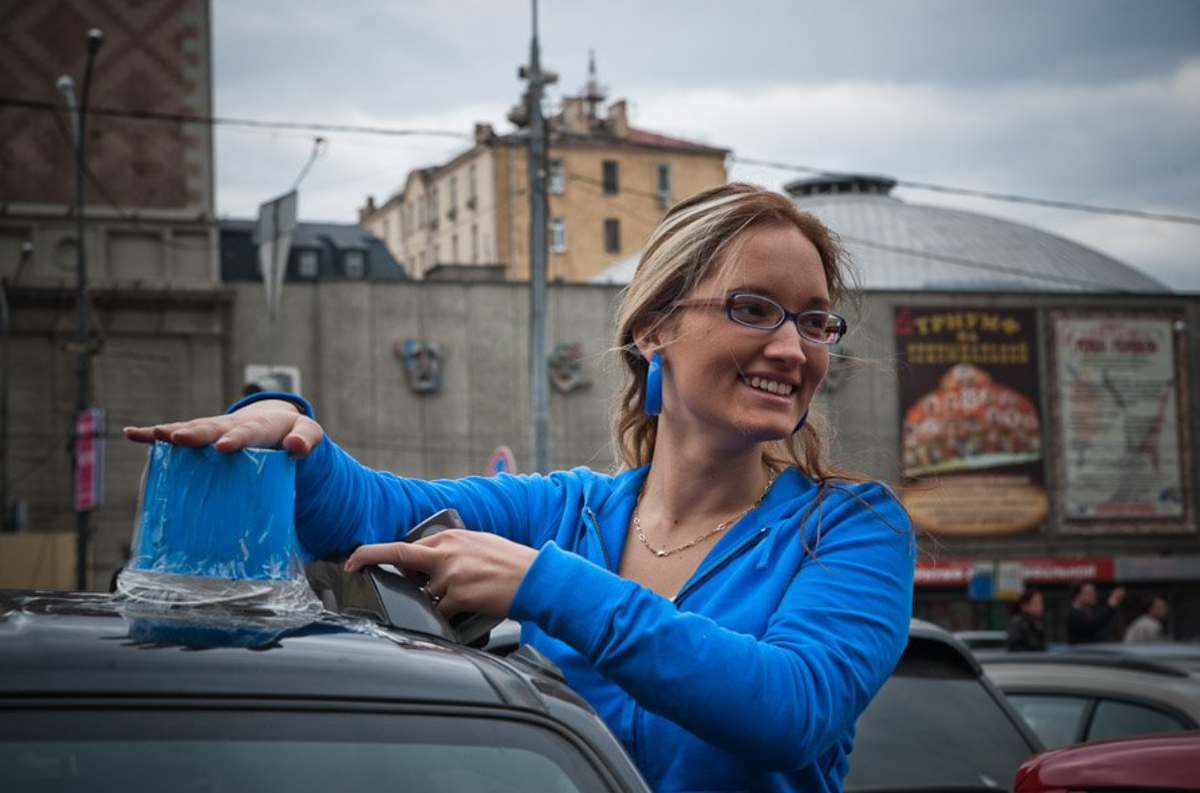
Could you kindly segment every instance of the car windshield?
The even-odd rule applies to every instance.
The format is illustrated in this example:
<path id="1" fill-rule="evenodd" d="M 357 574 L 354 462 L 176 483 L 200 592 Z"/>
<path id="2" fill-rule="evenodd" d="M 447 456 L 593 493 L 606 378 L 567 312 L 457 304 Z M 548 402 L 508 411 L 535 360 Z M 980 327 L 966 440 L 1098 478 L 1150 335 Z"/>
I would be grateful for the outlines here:
<path id="1" fill-rule="evenodd" d="M 904 791 L 918 789 L 973 790 L 1008 789 L 1022 761 L 1041 748 L 1030 743 L 1013 718 L 962 659 L 933 643 L 912 642 L 894 673 L 859 720 L 845 791 Z"/>
<path id="2" fill-rule="evenodd" d="M 294 793 L 326 793 L 336 790 L 439 793 L 482 791 L 551 791 L 555 793 L 612 789 L 571 740 L 540 725 L 507 719 L 371 712 L 369 705 L 353 711 L 263 711 L 196 709 L 176 702 L 171 709 L 29 710 L 22 719 L 11 719 L 0 737 L 0 773 L 6 793 L 71 793 L 113 789 L 128 793 L 169 790 L 173 793 L 259 793 L 268 789 Z"/>

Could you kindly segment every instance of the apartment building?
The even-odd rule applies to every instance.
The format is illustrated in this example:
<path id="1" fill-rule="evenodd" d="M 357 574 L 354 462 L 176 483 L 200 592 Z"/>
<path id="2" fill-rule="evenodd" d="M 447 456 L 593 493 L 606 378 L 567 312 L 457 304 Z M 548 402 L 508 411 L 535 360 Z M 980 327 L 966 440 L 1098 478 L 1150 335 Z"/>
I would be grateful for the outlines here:
<path id="1" fill-rule="evenodd" d="M 550 281 L 582 282 L 639 249 L 673 201 L 701 189 L 727 181 L 726 159 L 730 150 L 631 127 L 625 100 L 604 105 L 604 95 L 592 74 L 585 94 L 563 98 L 560 111 L 547 119 L 548 256 L 547 277 Z M 528 131 L 498 134 L 490 124 L 476 124 L 473 146 L 444 164 L 409 172 L 402 190 L 378 207 L 370 197 L 359 213 L 361 226 L 385 241 L 390 251 L 416 279 L 529 279 Z"/>

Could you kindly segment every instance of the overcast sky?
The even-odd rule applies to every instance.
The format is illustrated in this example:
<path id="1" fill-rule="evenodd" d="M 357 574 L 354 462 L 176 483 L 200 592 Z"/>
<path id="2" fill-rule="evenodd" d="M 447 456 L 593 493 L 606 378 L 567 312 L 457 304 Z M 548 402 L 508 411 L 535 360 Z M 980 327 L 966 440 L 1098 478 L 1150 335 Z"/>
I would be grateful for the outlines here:
<path id="1" fill-rule="evenodd" d="M 549 91 L 548 111 L 565 94 L 579 94 L 587 81 L 588 50 L 593 50 L 609 101 L 628 99 L 633 125 L 733 149 L 732 177 L 776 188 L 805 173 L 738 162 L 737 157 L 826 170 L 881 174 L 908 181 L 1200 218 L 1200 2 L 1193 0 L 845 0 L 540 0 L 539 21 L 543 66 L 561 75 Z M 218 212 L 224 217 L 254 217 L 260 203 L 291 189 L 320 133 L 329 143 L 300 186 L 300 219 L 354 222 L 368 194 L 381 201 L 399 190 L 409 169 L 442 162 L 468 146 L 474 123 L 483 121 L 510 132 L 505 117 L 525 89 L 516 69 L 529 59 L 530 0 L 212 0 L 216 114 L 220 117 L 462 133 L 462 137 L 426 135 L 403 137 L 334 132 L 271 131 L 226 125 L 217 127 Z M 1029 223 L 1105 252 L 1179 290 L 1200 292 L 1200 227 L 967 198 L 909 188 L 895 193 L 908 202 L 952 206 Z"/>

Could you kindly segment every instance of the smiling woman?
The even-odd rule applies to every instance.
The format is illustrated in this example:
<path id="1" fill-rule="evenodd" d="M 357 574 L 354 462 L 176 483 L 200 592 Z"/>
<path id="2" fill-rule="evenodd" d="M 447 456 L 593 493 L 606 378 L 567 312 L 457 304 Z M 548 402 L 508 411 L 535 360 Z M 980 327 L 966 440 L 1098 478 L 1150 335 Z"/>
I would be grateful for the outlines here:
<path id="1" fill-rule="evenodd" d="M 365 469 L 323 434 L 307 402 L 293 395 L 263 392 L 240 401 L 224 416 L 125 431 L 133 440 L 215 445 L 222 452 L 253 445 L 280 446 L 297 455 L 296 529 L 307 550 L 317 556 L 349 555 L 347 570 L 388 562 L 423 578 L 441 613 L 476 612 L 523 622 L 522 639 L 549 657 L 613 730 L 655 790 L 839 791 L 847 771 L 855 721 L 889 675 L 907 640 L 914 562 L 909 520 L 888 487 L 832 472 L 822 460 L 819 432 L 805 420 L 813 397 L 829 365 L 829 347 L 847 328 L 833 309 L 848 293 L 839 249 L 828 229 L 779 194 L 744 184 L 728 184 L 697 194 L 673 207 L 653 235 L 618 316 L 618 347 L 628 378 L 614 421 L 625 469 L 613 476 L 581 468 L 538 475 L 422 481 Z M 400 542 L 409 528 L 440 509 L 456 509 L 468 530 L 449 530 L 411 542 Z"/>

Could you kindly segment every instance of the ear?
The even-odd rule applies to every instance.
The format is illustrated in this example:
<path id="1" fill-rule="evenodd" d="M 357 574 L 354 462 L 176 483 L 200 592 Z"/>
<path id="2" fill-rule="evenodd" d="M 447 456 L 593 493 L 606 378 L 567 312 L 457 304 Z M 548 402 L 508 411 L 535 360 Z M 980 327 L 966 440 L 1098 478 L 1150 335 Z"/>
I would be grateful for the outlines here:
<path id="1" fill-rule="evenodd" d="M 661 336 L 661 322 L 648 322 L 634 328 L 632 333 L 634 344 L 643 358 L 648 360 L 653 353 L 660 351 L 662 347 Z"/>

